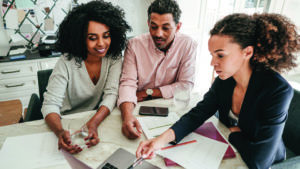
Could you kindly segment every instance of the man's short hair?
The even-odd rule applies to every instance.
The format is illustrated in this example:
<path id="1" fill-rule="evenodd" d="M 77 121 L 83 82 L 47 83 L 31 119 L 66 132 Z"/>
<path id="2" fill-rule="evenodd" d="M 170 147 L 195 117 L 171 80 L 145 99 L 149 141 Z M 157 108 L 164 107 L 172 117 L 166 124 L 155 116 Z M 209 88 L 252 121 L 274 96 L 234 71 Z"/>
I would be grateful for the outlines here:
<path id="1" fill-rule="evenodd" d="M 171 13 L 174 21 L 177 25 L 180 19 L 181 11 L 178 4 L 175 0 L 154 0 L 156 1 L 152 2 L 148 9 L 148 22 L 150 19 L 150 17 L 152 13 L 157 13 L 161 15 L 164 14 Z"/>

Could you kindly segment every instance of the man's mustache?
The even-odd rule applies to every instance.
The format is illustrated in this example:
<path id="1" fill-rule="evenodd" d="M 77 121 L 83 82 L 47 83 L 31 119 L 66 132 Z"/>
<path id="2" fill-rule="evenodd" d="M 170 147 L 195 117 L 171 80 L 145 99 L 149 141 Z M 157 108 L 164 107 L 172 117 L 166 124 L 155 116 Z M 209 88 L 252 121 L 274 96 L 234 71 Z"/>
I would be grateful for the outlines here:
<path id="1" fill-rule="evenodd" d="M 155 40 L 166 40 L 164 38 L 158 37 L 154 37 Z"/>

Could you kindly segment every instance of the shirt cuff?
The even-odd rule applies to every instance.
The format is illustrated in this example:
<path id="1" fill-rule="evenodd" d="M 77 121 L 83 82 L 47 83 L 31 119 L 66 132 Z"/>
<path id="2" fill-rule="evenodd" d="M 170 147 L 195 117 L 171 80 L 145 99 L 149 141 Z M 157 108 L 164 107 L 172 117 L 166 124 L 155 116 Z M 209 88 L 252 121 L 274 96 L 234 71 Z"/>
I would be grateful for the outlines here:
<path id="1" fill-rule="evenodd" d="M 100 103 L 98 108 L 100 108 L 102 105 L 107 107 L 108 108 L 110 112 L 112 112 L 114 108 L 116 103 L 117 97 L 116 95 L 110 95 L 108 96 L 107 96 L 104 98 L 103 99 L 101 103 Z"/>
<path id="2" fill-rule="evenodd" d="M 58 107 L 48 106 L 43 106 L 41 112 L 42 110 L 42 114 L 44 118 L 45 119 L 47 115 L 51 113 L 55 113 L 59 115 L 61 117 L 60 111 Z"/>
<path id="3" fill-rule="evenodd" d="M 176 143 L 180 142 L 183 138 L 183 136 L 184 138 L 183 133 L 185 133 L 185 131 L 183 127 L 181 126 L 176 122 L 172 127 L 171 125 L 171 128 L 174 132 L 175 136 L 175 140 L 172 142 Z"/>
<path id="4" fill-rule="evenodd" d="M 163 86 L 159 87 L 160 90 L 162 94 L 162 97 L 166 99 L 169 99 L 173 97 L 173 89 L 172 85 L 165 85 L 167 86 Z"/>
<path id="5" fill-rule="evenodd" d="M 135 104 L 135 105 L 137 104 L 136 89 L 136 88 L 128 86 L 123 86 L 119 88 L 119 97 L 117 103 L 118 108 L 122 103 L 127 102 L 131 102 Z"/>

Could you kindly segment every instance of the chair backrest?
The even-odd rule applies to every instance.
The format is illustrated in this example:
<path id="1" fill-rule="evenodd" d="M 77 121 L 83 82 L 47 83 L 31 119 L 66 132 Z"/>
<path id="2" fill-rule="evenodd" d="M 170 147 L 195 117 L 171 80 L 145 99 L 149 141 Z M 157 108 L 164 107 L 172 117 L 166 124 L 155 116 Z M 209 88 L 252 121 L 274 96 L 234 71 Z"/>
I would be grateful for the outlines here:
<path id="1" fill-rule="evenodd" d="M 41 103 L 39 98 L 37 94 L 35 93 L 34 92 L 31 96 L 27 109 L 27 111 L 24 118 L 24 122 L 32 121 L 36 120 L 43 119 L 43 114 L 42 116 L 41 109 L 42 103 Z"/>
<path id="2" fill-rule="evenodd" d="M 53 70 L 54 69 L 49 69 L 45 70 L 41 70 L 37 72 L 38 82 L 39 90 L 39 94 L 41 103 L 43 103 L 44 98 L 43 95 L 46 90 L 46 88 L 48 84 L 49 78 Z"/>
<path id="3" fill-rule="evenodd" d="M 51 69 L 47 69 L 49 70 L 42 70 L 37 72 L 38 81 L 39 91 L 40 99 L 36 93 L 34 93 L 32 94 L 28 105 L 26 114 L 24 118 L 24 122 L 26 122 L 36 120 L 43 119 L 43 116 L 41 112 L 42 104 L 44 99 L 43 95 L 46 90 L 46 88 L 48 84 L 49 78 L 53 70 Z"/>
<path id="4" fill-rule="evenodd" d="M 298 156 L 299 154 L 300 156 L 300 91 L 298 91 L 294 89 L 294 95 L 290 104 L 290 106 L 288 112 L 288 117 L 283 133 L 283 140 L 285 144 L 285 146 Z"/>

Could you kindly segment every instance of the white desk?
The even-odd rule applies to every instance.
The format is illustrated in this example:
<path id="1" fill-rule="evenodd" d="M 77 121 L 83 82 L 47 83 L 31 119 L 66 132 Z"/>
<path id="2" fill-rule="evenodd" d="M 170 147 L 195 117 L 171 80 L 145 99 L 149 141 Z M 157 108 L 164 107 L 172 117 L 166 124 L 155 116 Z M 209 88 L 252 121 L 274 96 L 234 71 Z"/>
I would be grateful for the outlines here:
<path id="1" fill-rule="evenodd" d="M 121 114 L 119 109 L 115 108 L 111 114 L 106 118 L 100 126 L 98 130 L 99 134 L 100 142 L 99 144 L 89 149 L 87 149 L 74 156 L 86 163 L 93 168 L 97 167 L 118 148 L 121 147 L 135 154 L 136 149 L 139 145 L 140 141 L 145 139 L 144 135 L 139 140 L 130 140 L 123 136 L 121 132 L 122 121 L 121 120 Z M 9 137 L 29 134 L 45 132 L 49 132 L 50 130 L 45 123 L 44 120 L 42 120 L 0 127 L 0 149 L 6 138 Z M 236 158 L 223 160 L 219 168 L 222 169 L 242 169 L 247 168 L 245 164 L 238 153 L 236 153 L 237 157 Z M 62 120 L 63 126 L 67 126 L 70 120 L 70 119 L 83 118 L 89 119 L 95 111 L 86 112 L 80 113 L 64 116 Z M 159 99 L 138 104 L 134 112 L 136 116 L 140 105 L 152 105 L 154 104 L 162 106 L 167 106 L 171 104 L 171 100 L 165 100 Z M 212 121 L 225 137 L 227 138 L 229 134 L 229 130 L 214 117 L 213 117 L 208 120 Z M 182 168 L 180 167 L 166 167 L 162 158 L 158 156 L 149 162 L 163 168 L 171 168 L 169 169 Z M 71 168 L 67 165 L 60 165 L 58 166 L 51 167 L 51 169 Z M 196 100 L 195 102 L 190 105 L 196 105 Z"/>

